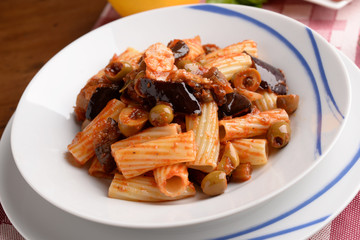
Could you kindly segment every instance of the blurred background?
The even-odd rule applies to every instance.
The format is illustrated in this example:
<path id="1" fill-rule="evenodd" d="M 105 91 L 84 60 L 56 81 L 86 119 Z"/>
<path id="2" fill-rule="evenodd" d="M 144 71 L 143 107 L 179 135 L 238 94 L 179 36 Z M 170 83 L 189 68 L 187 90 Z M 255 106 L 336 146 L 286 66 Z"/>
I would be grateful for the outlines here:
<path id="1" fill-rule="evenodd" d="M 91 30 L 102 12 L 107 2 L 106 0 L 93 0 L 89 1 L 83 0 L 68 1 L 48 0 L 0 0 L 0 71 L 1 75 L 0 82 L 0 137 L 6 125 L 16 108 L 18 102 L 27 85 L 39 69 L 54 55 L 67 45 L 73 41 Z"/>

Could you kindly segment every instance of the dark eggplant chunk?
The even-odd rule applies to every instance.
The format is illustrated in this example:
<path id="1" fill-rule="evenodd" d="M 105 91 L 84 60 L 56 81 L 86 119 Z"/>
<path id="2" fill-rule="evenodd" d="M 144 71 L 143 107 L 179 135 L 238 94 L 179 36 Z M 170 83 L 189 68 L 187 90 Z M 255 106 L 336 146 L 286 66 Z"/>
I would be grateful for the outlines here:
<path id="1" fill-rule="evenodd" d="M 183 57 L 187 55 L 189 51 L 189 48 L 186 43 L 182 40 L 178 40 L 169 43 L 169 48 L 172 50 L 174 57 L 176 60 Z"/>
<path id="2" fill-rule="evenodd" d="M 206 44 L 202 46 L 202 47 L 205 52 L 205 54 L 208 54 L 213 52 L 221 48 L 214 44 Z"/>
<path id="3" fill-rule="evenodd" d="M 150 79 L 145 78 L 141 78 L 139 81 L 138 89 L 143 97 L 154 105 L 159 101 L 166 102 L 170 103 L 176 112 L 188 114 L 201 114 L 201 108 L 200 104 L 192 92 L 192 89 L 183 82 L 174 82 L 154 81 Z"/>
<path id="4" fill-rule="evenodd" d="M 106 173 L 110 173 L 116 168 L 116 164 L 114 159 L 111 154 L 111 144 L 115 143 L 122 136 L 118 127 L 118 126 L 117 122 L 113 119 L 112 118 L 108 118 L 107 120 L 102 127 L 102 128 L 101 132 L 97 134 L 95 138 L 93 143 L 95 150 L 96 157 L 97 157 L 102 166 L 103 166 Z"/>
<path id="5" fill-rule="evenodd" d="M 269 89 L 273 92 L 280 95 L 286 95 L 287 91 L 287 89 L 286 80 L 284 75 L 281 70 L 257 58 L 250 55 L 249 55 L 252 59 L 253 64 L 259 73 L 260 73 L 261 79 L 260 87 L 264 89 Z"/>
<path id="6" fill-rule="evenodd" d="M 107 173 L 111 173 L 116 167 L 116 163 L 111 154 L 111 150 L 110 145 L 106 144 L 102 145 L 100 145 L 95 148 L 95 151 L 96 155 L 104 169 L 105 172 Z"/>
<path id="7" fill-rule="evenodd" d="M 211 82 L 211 91 L 214 99 L 219 106 L 223 105 L 226 101 L 226 94 L 233 92 L 233 89 L 230 83 L 226 78 L 224 74 L 219 71 L 217 67 L 211 67 L 207 72 L 203 74 L 203 77 L 208 78 Z"/>
<path id="8" fill-rule="evenodd" d="M 87 110 L 85 115 L 87 120 L 91 120 L 95 118 L 101 111 L 106 105 L 109 101 L 115 98 L 118 99 L 120 98 L 120 94 L 119 92 L 120 86 L 115 84 L 110 86 L 104 87 L 100 87 L 96 88 L 96 89 L 91 97 L 87 107 Z"/>
<path id="9" fill-rule="evenodd" d="M 226 103 L 219 107 L 218 114 L 220 119 L 227 116 L 241 116 L 251 112 L 251 102 L 244 96 L 234 91 L 233 93 L 226 94 Z"/>
<path id="10" fill-rule="evenodd" d="M 194 169 L 190 168 L 188 168 L 188 177 L 190 181 L 191 182 L 199 186 L 201 186 L 201 183 L 204 178 L 206 175 L 206 173 L 199 170 Z"/>

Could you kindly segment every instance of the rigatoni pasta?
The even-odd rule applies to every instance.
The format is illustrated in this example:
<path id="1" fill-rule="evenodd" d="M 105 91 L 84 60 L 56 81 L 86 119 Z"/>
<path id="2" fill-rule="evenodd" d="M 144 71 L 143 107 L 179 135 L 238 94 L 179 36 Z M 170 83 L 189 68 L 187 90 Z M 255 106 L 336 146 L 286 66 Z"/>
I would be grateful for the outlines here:
<path id="1" fill-rule="evenodd" d="M 262 97 L 261 98 L 254 101 L 253 104 L 261 111 L 266 111 L 278 108 L 277 107 L 276 101 L 277 103 L 277 96 L 275 93 L 271 92 L 264 91 L 261 93 Z"/>
<path id="2" fill-rule="evenodd" d="M 282 71 L 258 59 L 257 43 L 252 40 L 245 40 L 222 48 L 214 44 L 204 44 L 199 35 L 193 38 L 173 39 L 166 44 L 161 42 L 154 43 L 144 50 L 139 51 L 130 47 L 118 55 L 113 56 L 105 68 L 89 79 L 78 95 L 74 111 L 77 119 L 84 127 L 67 147 L 77 163 L 84 165 L 91 160 L 88 170 L 90 176 L 113 179 L 107 192 L 110 198 L 134 201 L 166 201 L 186 198 L 196 195 L 194 183 L 201 187 L 204 193 L 213 196 L 225 192 L 229 180 L 246 181 L 251 179 L 251 166 L 266 164 L 269 160 L 269 148 L 283 148 L 289 141 L 291 132 L 289 115 L 296 110 L 300 98 L 294 94 L 287 95 L 286 79 Z M 268 79 L 256 69 L 264 66 L 270 70 L 269 75 L 276 71 L 276 78 Z"/>
<path id="3" fill-rule="evenodd" d="M 252 65 L 252 61 L 249 55 L 244 52 L 257 56 L 257 47 L 255 41 L 247 40 L 242 42 L 234 44 L 219 50 L 213 52 L 205 56 L 205 67 L 216 67 L 224 74 L 227 79 L 229 79 L 236 73 L 240 71 L 250 67 Z"/>
<path id="4" fill-rule="evenodd" d="M 238 139 L 230 141 L 236 150 L 238 154 L 240 163 L 249 163 L 252 165 L 263 165 L 267 163 L 268 161 L 268 143 L 266 139 Z"/>
<path id="5" fill-rule="evenodd" d="M 218 159 L 220 143 L 219 140 L 218 119 L 217 114 L 217 104 L 214 102 L 211 102 L 202 104 L 202 112 L 201 116 L 186 116 L 186 127 L 187 131 L 193 130 L 195 136 L 196 150 L 196 156 L 194 161 L 187 163 L 189 167 L 200 170 L 206 172 L 210 172 L 216 168 Z"/>
<path id="6" fill-rule="evenodd" d="M 220 137 L 221 141 L 225 141 L 240 138 L 248 138 L 263 135 L 267 132 L 267 130 L 274 122 L 283 120 L 289 122 L 289 117 L 285 110 L 281 109 L 272 110 L 250 114 L 240 117 L 227 120 L 221 120 L 219 124 L 220 132 Z"/>
<path id="7" fill-rule="evenodd" d="M 186 166 L 183 162 L 179 164 L 169 165 L 157 168 L 153 170 L 154 177 L 158 187 L 161 192 L 167 196 L 172 197 L 176 197 L 181 195 L 185 192 L 187 188 L 190 183 L 188 177 L 188 171 Z"/>
<path id="8" fill-rule="evenodd" d="M 148 142 L 137 144 L 127 148 L 117 150 L 114 155 L 114 158 L 118 168 L 125 178 L 129 178 L 137 176 L 154 169 L 160 167 L 174 164 L 194 161 L 195 157 L 195 140 L 193 131 L 187 131 L 189 132 L 159 138 Z"/>
<path id="9" fill-rule="evenodd" d="M 160 127 L 154 127 L 146 129 L 143 131 L 137 134 L 127 138 L 121 140 L 117 142 L 112 144 L 111 147 L 112 154 L 114 155 L 117 150 L 121 149 L 138 144 L 157 139 L 161 137 L 175 135 L 181 132 L 181 128 L 178 124 L 174 123 L 168 125 Z"/>
<path id="10" fill-rule="evenodd" d="M 122 175 L 117 173 L 114 177 L 109 188 L 108 193 L 109 198 L 115 198 L 125 200 L 133 201 L 137 201 L 156 202 L 163 201 L 176 200 L 194 196 L 196 192 L 194 186 L 190 183 L 181 194 L 174 197 L 170 197 L 162 193 L 158 187 L 155 181 L 154 177 L 148 176 L 139 176 L 127 179 Z"/>

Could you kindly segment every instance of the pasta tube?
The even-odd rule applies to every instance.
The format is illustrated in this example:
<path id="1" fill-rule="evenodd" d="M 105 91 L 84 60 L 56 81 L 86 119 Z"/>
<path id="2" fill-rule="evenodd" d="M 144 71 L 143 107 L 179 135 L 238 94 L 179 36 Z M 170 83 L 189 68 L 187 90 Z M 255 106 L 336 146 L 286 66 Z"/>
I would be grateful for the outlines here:
<path id="1" fill-rule="evenodd" d="M 247 40 L 233 44 L 221 49 L 219 49 L 206 55 L 206 61 L 209 62 L 216 61 L 217 58 L 225 56 L 230 56 L 242 54 L 245 51 L 249 54 L 253 56 L 257 57 L 257 45 L 255 41 L 251 40 Z"/>
<path id="2" fill-rule="evenodd" d="M 251 67 L 252 63 L 251 57 L 245 53 L 239 53 L 241 54 L 230 56 L 223 56 L 216 59 L 210 62 L 207 62 L 204 66 L 208 68 L 214 67 L 218 68 L 219 71 L 222 72 L 227 79 L 230 80 L 234 74 L 240 71 L 248 68 Z"/>
<path id="3" fill-rule="evenodd" d="M 201 41 L 201 40 L 200 36 L 197 36 L 191 39 L 183 39 L 183 40 L 189 48 L 189 51 L 187 55 L 182 58 L 183 59 L 189 60 L 193 60 L 200 55 L 204 54 L 205 53 L 202 46 Z"/>
<path id="4" fill-rule="evenodd" d="M 202 114 L 199 116 L 186 116 L 186 127 L 188 131 L 193 129 L 195 136 L 196 148 L 197 148 L 195 161 L 188 163 L 188 167 L 200 170 L 206 172 L 210 172 L 216 168 L 219 152 L 220 146 L 219 141 L 219 137 L 217 105 L 215 102 L 210 102 L 202 104 Z"/>
<path id="5" fill-rule="evenodd" d="M 239 88 L 235 88 L 235 90 L 239 93 L 243 95 L 251 101 L 254 101 L 262 98 L 262 95 L 256 92 L 250 91 L 245 89 Z"/>
<path id="6" fill-rule="evenodd" d="M 252 61 L 250 56 L 243 51 L 245 51 L 253 56 L 257 56 L 257 46 L 255 42 L 251 40 L 247 40 L 242 42 L 234 44 L 218 50 L 206 55 L 204 61 L 205 62 L 204 66 L 208 68 L 216 67 L 225 75 L 228 80 L 232 78 L 233 74 L 234 74 L 240 71 L 248 68 L 252 66 Z"/>
<path id="7" fill-rule="evenodd" d="M 102 122 L 106 121 L 108 118 L 117 119 L 120 112 L 126 105 L 120 101 L 116 99 L 112 99 L 114 100 L 109 101 L 105 107 L 90 123 L 85 129 L 77 134 L 73 140 L 71 144 L 69 144 L 67 148 L 74 158 L 79 164 L 83 165 L 90 159 L 94 156 L 95 152 L 94 145 L 93 147 L 93 142 L 98 133 L 102 131 L 101 126 L 105 126 L 107 124 L 102 124 Z"/>
<path id="8" fill-rule="evenodd" d="M 167 196 L 171 197 L 175 197 L 181 195 L 185 191 L 187 187 L 190 183 L 188 179 L 188 173 L 187 168 L 185 164 L 181 163 L 182 164 L 176 164 L 157 168 L 153 170 L 154 177 L 160 191 Z"/>
<path id="9" fill-rule="evenodd" d="M 140 144 L 137 144 L 127 148 L 117 150 L 114 155 L 114 158 L 119 170 L 121 171 L 125 178 L 129 178 L 137 176 L 156 168 L 177 163 L 194 161 L 195 157 L 195 141 L 193 130 L 185 133 L 160 138 Z"/>
<path id="10" fill-rule="evenodd" d="M 271 124 L 277 121 L 282 120 L 289 122 L 289 117 L 285 110 L 281 109 L 274 109 L 267 111 L 254 113 L 231 119 L 225 120 L 221 120 L 219 123 L 219 132 L 221 141 L 231 140 L 238 138 L 247 138 L 261 135 L 266 134 L 267 130 Z"/>
<path id="11" fill-rule="evenodd" d="M 135 70 L 138 66 L 138 63 L 143 54 L 143 53 L 131 47 L 129 47 L 123 52 L 119 55 L 114 55 L 111 61 L 112 62 L 116 62 L 125 61 L 131 64 L 131 65 Z"/>
<path id="12" fill-rule="evenodd" d="M 262 165 L 267 163 L 268 159 L 268 143 L 266 139 L 237 139 L 231 141 L 238 154 L 240 162 L 241 163 L 249 163 L 252 165 Z"/>
<path id="13" fill-rule="evenodd" d="M 277 96 L 276 94 L 272 92 L 270 93 L 266 91 L 263 91 L 262 94 L 262 98 L 259 99 L 253 102 L 253 103 L 260 111 L 264 111 L 271 110 L 277 108 L 277 103 L 276 105 L 277 100 Z"/>
<path id="14" fill-rule="evenodd" d="M 188 184 L 186 188 L 180 195 L 173 197 L 167 196 L 161 192 L 156 183 L 153 177 L 142 176 L 138 176 L 130 179 L 126 179 L 125 177 L 118 173 L 116 173 L 112 182 L 109 188 L 108 195 L 109 197 L 114 198 L 133 201 L 150 201 L 154 202 L 163 201 L 176 200 L 186 198 L 195 195 L 196 191 L 192 183 Z"/>
<path id="15" fill-rule="evenodd" d="M 182 131 L 180 125 L 173 123 L 175 124 L 172 124 L 160 127 L 155 127 L 149 128 L 137 134 L 127 138 L 119 141 L 111 145 L 111 151 L 113 156 L 114 156 L 116 151 L 120 149 L 124 148 L 149 141 L 154 140 L 158 138 L 166 136 L 175 135 Z"/>

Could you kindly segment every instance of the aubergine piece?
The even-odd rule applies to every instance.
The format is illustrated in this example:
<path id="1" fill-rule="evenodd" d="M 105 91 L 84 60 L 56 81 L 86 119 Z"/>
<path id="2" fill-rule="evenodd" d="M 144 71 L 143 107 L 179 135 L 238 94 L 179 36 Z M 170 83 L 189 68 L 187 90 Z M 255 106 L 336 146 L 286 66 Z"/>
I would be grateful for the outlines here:
<path id="1" fill-rule="evenodd" d="M 172 106 L 175 112 L 183 113 L 188 114 L 194 114 L 201 115 L 201 108 L 200 104 L 196 98 L 193 94 L 193 90 L 187 85 L 183 82 L 174 82 L 154 81 L 150 79 L 146 78 L 140 78 L 138 85 L 138 90 L 145 99 L 153 105 L 160 101 L 170 103 Z"/>
<path id="2" fill-rule="evenodd" d="M 286 95 L 288 88 L 287 90 L 286 80 L 284 75 L 281 70 L 259 59 L 248 54 L 251 57 L 253 64 L 259 73 L 261 77 L 261 81 L 260 86 L 261 88 L 266 90 L 269 89 L 273 92 L 279 95 Z"/>
<path id="3" fill-rule="evenodd" d="M 187 44 L 182 40 L 176 40 L 169 43 L 168 46 L 170 48 L 173 53 L 175 60 L 179 59 L 185 56 L 189 53 L 190 50 Z"/>
<path id="4" fill-rule="evenodd" d="M 120 85 L 118 85 L 112 84 L 112 85 L 104 87 L 100 87 L 96 88 L 96 89 L 91 97 L 87 107 L 87 110 L 85 115 L 86 119 L 91 120 L 92 120 L 97 116 L 110 100 L 115 99 L 113 98 L 119 99 L 121 94 L 119 93 Z"/>
<path id="5" fill-rule="evenodd" d="M 222 119 L 223 117 L 230 116 L 236 116 L 236 117 L 244 115 L 251 112 L 251 102 L 244 96 L 235 91 L 234 92 L 227 94 L 226 95 L 226 101 L 223 105 L 219 107 L 218 114 L 219 118 Z"/>
<path id="6" fill-rule="evenodd" d="M 211 82 L 211 90 L 214 99 L 219 106 L 223 105 L 226 101 L 226 94 L 234 92 L 233 91 L 233 89 L 230 83 L 226 78 L 224 74 L 219 71 L 217 67 L 211 67 L 207 72 L 203 74 L 203 77 L 208 78 Z"/>
<path id="7" fill-rule="evenodd" d="M 116 164 L 114 159 L 111 154 L 111 144 L 112 144 L 119 140 L 122 136 L 117 123 L 114 119 L 110 118 L 109 117 L 105 123 L 105 125 L 99 134 L 97 134 L 95 138 L 93 143 L 95 150 L 95 154 L 102 166 L 103 166 L 106 173 L 110 173 L 116 168 Z"/>

